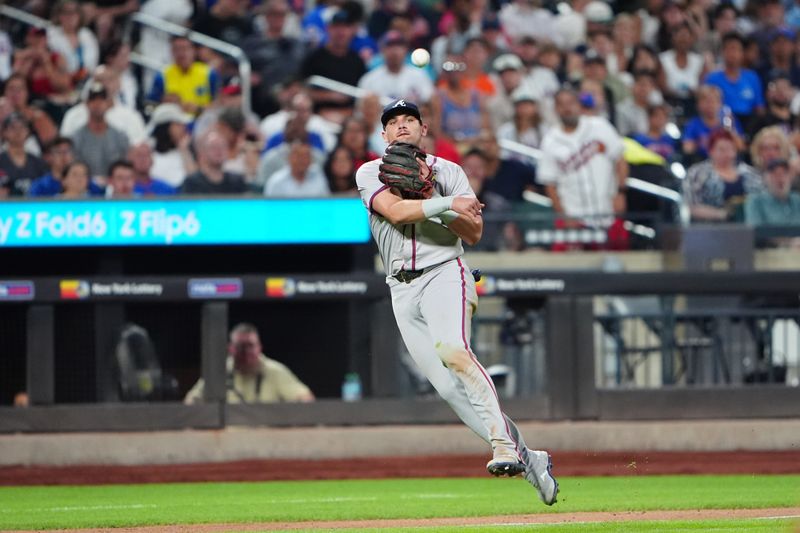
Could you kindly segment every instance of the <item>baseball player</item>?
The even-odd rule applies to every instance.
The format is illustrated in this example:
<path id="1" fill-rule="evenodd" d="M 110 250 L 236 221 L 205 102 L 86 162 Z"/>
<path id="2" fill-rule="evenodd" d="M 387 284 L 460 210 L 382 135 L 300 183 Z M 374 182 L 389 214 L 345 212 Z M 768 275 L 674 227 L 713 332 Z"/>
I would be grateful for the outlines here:
<path id="1" fill-rule="evenodd" d="M 495 476 L 522 474 L 537 489 L 540 498 L 547 506 L 555 503 L 559 486 L 550 473 L 551 464 L 548 452 L 528 450 L 516 426 L 501 410 L 496 390 L 489 376 L 470 348 L 471 318 L 477 307 L 475 281 L 463 259 L 462 240 L 474 245 L 480 238 L 483 228 L 480 203 L 471 189 L 463 169 L 452 162 L 427 154 L 418 147 L 428 130 L 415 103 L 398 99 L 384 108 L 381 118 L 384 139 L 389 145 L 383 158 L 367 162 L 357 171 L 356 180 L 386 272 L 396 321 L 411 356 L 442 397 L 446 400 L 468 427 L 492 445 L 493 456 L 486 469 Z"/>

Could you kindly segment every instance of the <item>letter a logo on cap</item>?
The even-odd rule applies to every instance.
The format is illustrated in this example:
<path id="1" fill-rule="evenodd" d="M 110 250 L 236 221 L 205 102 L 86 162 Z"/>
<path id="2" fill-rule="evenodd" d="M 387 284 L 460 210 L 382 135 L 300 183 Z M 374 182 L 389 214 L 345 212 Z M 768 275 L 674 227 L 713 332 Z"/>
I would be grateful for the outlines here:
<path id="1" fill-rule="evenodd" d="M 406 105 L 405 101 L 404 100 L 400 100 L 393 106 L 394 108 L 399 107 L 405 107 Z"/>

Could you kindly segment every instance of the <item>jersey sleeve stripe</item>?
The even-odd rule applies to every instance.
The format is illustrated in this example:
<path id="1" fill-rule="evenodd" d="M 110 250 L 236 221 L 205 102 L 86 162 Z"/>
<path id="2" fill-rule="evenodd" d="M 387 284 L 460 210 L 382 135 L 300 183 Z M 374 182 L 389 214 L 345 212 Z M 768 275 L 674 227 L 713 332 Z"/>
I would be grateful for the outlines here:
<path id="1" fill-rule="evenodd" d="M 383 191 L 389 188 L 388 184 L 383 186 L 373 193 L 369 200 L 369 209 L 370 213 L 374 213 L 376 212 L 372 209 L 372 205 L 375 197 Z"/>

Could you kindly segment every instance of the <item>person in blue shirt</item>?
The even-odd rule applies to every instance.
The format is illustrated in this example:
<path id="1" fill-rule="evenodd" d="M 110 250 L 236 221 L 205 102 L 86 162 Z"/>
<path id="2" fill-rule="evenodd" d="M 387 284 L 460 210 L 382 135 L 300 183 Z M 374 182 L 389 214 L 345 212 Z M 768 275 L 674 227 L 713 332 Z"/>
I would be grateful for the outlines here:
<path id="1" fill-rule="evenodd" d="M 144 142 L 130 147 L 127 156 L 130 163 L 135 182 L 133 191 L 138 195 L 143 196 L 161 196 L 177 194 L 177 189 L 156 177 L 152 176 L 151 171 L 153 164 L 152 149 L 148 143 Z"/>
<path id="2" fill-rule="evenodd" d="M 304 38 L 312 47 L 323 46 L 328 41 L 327 25 L 334 15 L 345 18 L 351 24 L 356 25 L 356 31 L 350 43 L 350 49 L 358 54 L 366 63 L 379 53 L 378 42 L 371 37 L 363 23 L 364 13 L 363 7 L 358 1 L 344 1 L 340 6 L 334 2 L 332 6 L 326 2 L 320 3 L 304 17 L 301 24 Z"/>
<path id="3" fill-rule="evenodd" d="M 723 68 L 709 73 L 705 80 L 706 84 L 715 85 L 721 90 L 723 104 L 729 107 L 739 120 L 741 124 L 748 125 L 750 121 L 755 115 L 763 113 L 765 104 L 761 81 L 756 73 L 752 70 L 743 68 L 745 43 L 743 38 L 737 33 L 728 33 L 723 38 L 722 50 Z"/>
<path id="4" fill-rule="evenodd" d="M 736 140 L 737 151 L 742 151 L 744 147 L 742 127 L 738 120 L 730 111 L 723 108 L 721 92 L 718 87 L 711 85 L 702 85 L 697 92 L 697 107 L 698 115 L 690 120 L 685 124 L 682 139 L 682 150 L 685 157 L 691 161 L 699 161 L 708 157 L 708 149 L 709 139 L 713 131 L 720 129 L 725 129 L 733 133 Z"/>
<path id="5" fill-rule="evenodd" d="M 50 168 L 50 172 L 33 181 L 28 191 L 28 197 L 54 197 L 62 192 L 62 179 L 64 171 L 74 160 L 73 143 L 68 137 L 57 137 L 45 147 L 44 158 Z M 90 181 L 88 186 L 89 194 L 93 196 L 102 196 L 105 189 Z"/>
<path id="6" fill-rule="evenodd" d="M 677 152 L 676 139 L 666 133 L 665 128 L 669 118 L 669 110 L 665 104 L 647 106 L 648 128 L 647 132 L 633 134 L 632 138 L 643 146 L 660 155 L 670 162 L 675 160 Z"/>

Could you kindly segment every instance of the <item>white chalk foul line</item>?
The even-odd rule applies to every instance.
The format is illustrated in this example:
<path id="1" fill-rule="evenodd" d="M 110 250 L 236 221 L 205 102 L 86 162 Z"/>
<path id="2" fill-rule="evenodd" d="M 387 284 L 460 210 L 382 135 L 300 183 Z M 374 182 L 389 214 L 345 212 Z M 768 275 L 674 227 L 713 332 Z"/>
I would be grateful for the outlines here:
<path id="1" fill-rule="evenodd" d="M 32 510 L 46 512 L 66 512 L 79 511 L 102 510 L 138 509 L 153 508 L 157 508 L 158 506 L 154 504 L 121 504 L 119 505 L 105 505 L 83 506 L 73 506 L 49 507 L 26 509 L 24 510 Z"/>
<path id="2" fill-rule="evenodd" d="M 754 519 L 761 520 L 775 520 L 792 519 L 796 519 L 800 518 L 800 515 L 784 515 L 782 516 L 757 517 Z"/>
<path id="3" fill-rule="evenodd" d="M 377 501 L 381 498 L 375 497 L 357 496 L 351 497 L 331 497 L 292 499 L 279 499 L 261 500 L 262 503 L 299 503 L 303 504 L 312 503 L 328 503 L 349 502 L 372 501 Z M 459 498 L 459 495 L 450 493 L 422 493 L 410 495 L 398 495 L 396 499 L 404 499 L 408 500 L 421 499 L 452 499 Z"/>
<path id="4" fill-rule="evenodd" d="M 45 507 L 33 507 L 13 509 L 0 509 L 1 513 L 8 513 L 24 511 L 33 512 L 78 512 L 98 510 L 154 509 L 159 507 L 159 505 L 153 504 L 121 504 L 115 505 L 73 506 Z M 325 498 L 312 498 L 278 499 L 262 500 L 262 503 L 275 504 L 299 504 L 322 503 L 361 502 L 379 501 L 379 497 L 327 497 Z M 456 494 L 444 493 L 439 494 L 435 493 L 422 493 L 413 495 L 401 495 L 400 499 L 414 500 L 415 499 L 452 499 L 460 497 Z"/>

